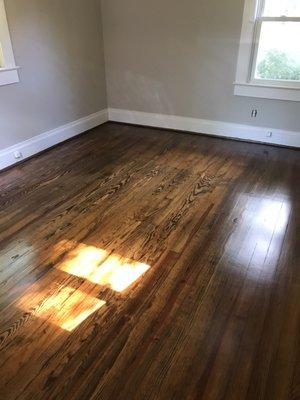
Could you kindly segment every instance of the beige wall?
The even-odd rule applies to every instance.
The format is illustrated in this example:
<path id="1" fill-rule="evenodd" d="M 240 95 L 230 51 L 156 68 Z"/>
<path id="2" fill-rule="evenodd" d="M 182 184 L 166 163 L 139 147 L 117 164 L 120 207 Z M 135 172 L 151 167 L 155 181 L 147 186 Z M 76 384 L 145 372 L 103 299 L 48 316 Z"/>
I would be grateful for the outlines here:
<path id="1" fill-rule="evenodd" d="M 102 34 L 100 0 L 7 0 L 5 1 L 16 61 L 21 68 L 20 73 L 21 83 L 5 86 L 0 86 L 0 150 L 44 132 L 106 108 L 106 91 Z"/>
<path id="2" fill-rule="evenodd" d="M 299 102 L 277 101 L 233 96 L 233 83 L 235 75 L 244 0 L 102 0 L 102 5 L 108 90 L 108 101 L 110 107 L 207 119 L 232 122 L 300 131 L 300 109 Z M 258 108 L 260 113 L 257 119 L 250 119 L 251 108 Z"/>
<path id="3" fill-rule="evenodd" d="M 295 102 L 266 100 L 233 96 L 233 87 L 244 0 L 183 0 L 102 0 L 103 26 L 104 31 L 108 93 L 108 102 L 110 107 L 256 125 L 299 131 L 300 127 L 299 103 Z M 0 150 L 17 143 L 100 110 L 107 107 L 100 0 L 5 0 L 16 60 L 21 67 L 20 73 L 21 83 L 0 87 Z M 251 108 L 258 108 L 260 112 L 256 120 L 250 118 Z"/>

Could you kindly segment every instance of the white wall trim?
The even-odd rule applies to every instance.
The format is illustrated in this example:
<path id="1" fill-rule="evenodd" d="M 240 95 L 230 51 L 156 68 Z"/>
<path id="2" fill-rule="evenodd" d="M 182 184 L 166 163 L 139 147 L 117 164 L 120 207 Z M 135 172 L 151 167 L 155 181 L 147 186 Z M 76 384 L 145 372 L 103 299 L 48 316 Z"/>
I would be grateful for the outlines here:
<path id="1" fill-rule="evenodd" d="M 256 142 L 263 143 L 295 147 L 300 147 L 300 132 L 283 130 L 277 129 L 232 123 L 192 118 L 169 115 L 158 114 L 109 108 L 108 113 L 110 121 L 120 122 L 176 130 L 197 133 L 201 133 L 210 135 Z M 270 131 L 272 135 L 269 138 Z"/>
<path id="2" fill-rule="evenodd" d="M 46 132 L 27 140 L 0 151 L 0 170 L 13 165 L 21 160 L 26 159 L 68 139 L 76 136 L 108 121 L 120 122 L 139 125 L 197 133 L 256 142 L 261 143 L 273 144 L 300 148 L 300 132 L 283 130 L 216 121 L 176 116 L 109 108 L 95 113 L 88 116 Z M 20 152 L 23 156 L 19 159 L 15 159 L 14 152 Z M 272 137 L 267 136 L 269 132 L 272 132 Z"/>
<path id="3" fill-rule="evenodd" d="M 0 0 L 0 86 L 19 82 L 18 68 L 16 65 L 12 46 L 5 8 L 4 0 Z"/>
<path id="4" fill-rule="evenodd" d="M 19 80 L 18 67 L 13 67 L 15 68 L 4 69 L 6 68 L 0 68 L 0 86 L 4 85 L 8 85 L 13 83 L 17 83 L 21 80 Z"/>
<path id="5" fill-rule="evenodd" d="M 37 136 L 0 151 L 0 170 L 9 167 L 22 160 L 30 157 L 53 146 L 102 124 L 108 121 L 108 109 L 103 110 L 95 113 L 49 131 L 43 133 Z M 15 159 L 15 152 L 21 153 L 21 157 L 19 159 Z"/>
<path id="6" fill-rule="evenodd" d="M 272 99 L 294 101 L 300 101 L 300 87 L 283 87 L 269 86 L 250 83 L 240 83 L 236 82 L 235 84 L 234 94 L 238 96 L 256 97 L 257 98 Z"/>

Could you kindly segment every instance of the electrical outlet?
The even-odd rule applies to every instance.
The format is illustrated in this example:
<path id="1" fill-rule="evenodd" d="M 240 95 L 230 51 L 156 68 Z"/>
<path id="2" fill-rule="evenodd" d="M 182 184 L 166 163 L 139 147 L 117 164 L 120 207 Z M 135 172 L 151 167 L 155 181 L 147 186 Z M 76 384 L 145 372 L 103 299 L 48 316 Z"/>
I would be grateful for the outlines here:
<path id="1" fill-rule="evenodd" d="M 15 151 L 14 154 L 14 158 L 18 160 L 23 158 L 23 156 L 21 152 L 17 151 Z"/>
<path id="2" fill-rule="evenodd" d="M 273 132 L 269 131 L 267 133 L 267 137 L 272 137 L 273 136 Z"/>
<path id="3" fill-rule="evenodd" d="M 258 110 L 257 109 L 253 109 L 251 113 L 251 116 L 252 118 L 256 118 L 258 114 Z"/>

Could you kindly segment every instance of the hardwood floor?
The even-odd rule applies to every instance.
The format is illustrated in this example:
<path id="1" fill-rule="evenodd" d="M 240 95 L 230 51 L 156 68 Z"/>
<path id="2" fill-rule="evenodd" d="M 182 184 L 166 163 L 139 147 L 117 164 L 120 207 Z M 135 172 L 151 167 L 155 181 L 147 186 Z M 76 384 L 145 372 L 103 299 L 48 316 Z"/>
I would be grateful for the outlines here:
<path id="1" fill-rule="evenodd" d="M 0 399 L 36 399 L 106 400 L 156 399 L 253 400 L 300 400 L 300 151 L 109 123 L 0 174 L 0 327 Z"/>

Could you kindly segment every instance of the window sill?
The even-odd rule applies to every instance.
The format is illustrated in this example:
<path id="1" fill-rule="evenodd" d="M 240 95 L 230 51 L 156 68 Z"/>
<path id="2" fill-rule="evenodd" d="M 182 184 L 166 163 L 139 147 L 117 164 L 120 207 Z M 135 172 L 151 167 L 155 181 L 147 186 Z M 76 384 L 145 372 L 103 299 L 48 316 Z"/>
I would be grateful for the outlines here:
<path id="1" fill-rule="evenodd" d="M 285 87 L 271 86 L 252 83 L 235 82 L 234 85 L 235 85 L 234 94 L 238 96 L 243 96 L 260 98 L 281 100 L 296 101 L 300 101 L 300 87 Z"/>
<path id="2" fill-rule="evenodd" d="M 0 86 L 7 85 L 15 83 L 17 83 L 20 81 L 18 71 L 19 67 L 15 67 L 17 66 L 13 67 L 5 68 L 0 68 Z"/>

